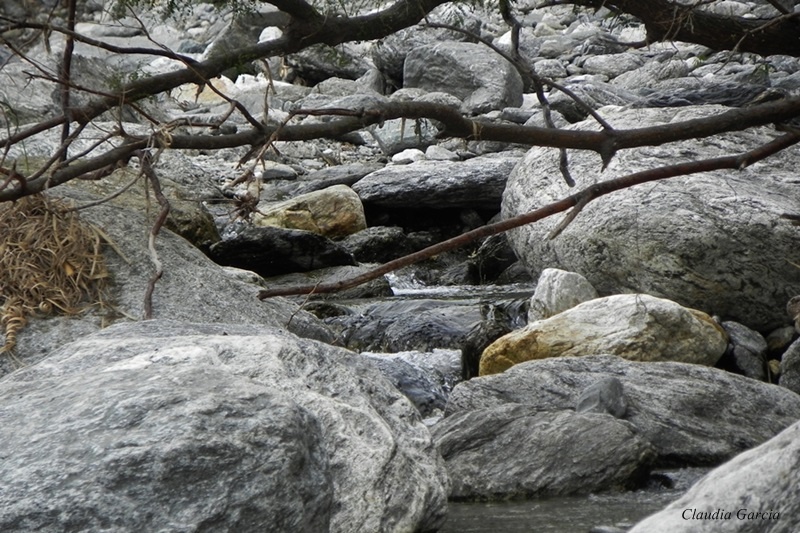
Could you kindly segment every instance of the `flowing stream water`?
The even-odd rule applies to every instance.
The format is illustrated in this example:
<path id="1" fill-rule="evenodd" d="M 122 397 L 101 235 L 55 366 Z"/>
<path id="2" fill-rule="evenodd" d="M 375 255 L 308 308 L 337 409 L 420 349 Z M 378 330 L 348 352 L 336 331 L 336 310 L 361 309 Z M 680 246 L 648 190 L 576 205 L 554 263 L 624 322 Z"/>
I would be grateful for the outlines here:
<path id="1" fill-rule="evenodd" d="M 628 492 L 621 492 L 507 502 L 473 503 L 450 502 L 447 523 L 438 533 L 588 533 L 596 526 L 610 526 L 626 530 L 645 517 L 658 511 L 679 497 L 709 469 L 692 468 L 661 472 L 675 483 L 672 489 L 654 488 Z"/>
<path id="2" fill-rule="evenodd" d="M 588 533 L 596 526 L 610 526 L 625 530 L 647 516 L 658 511 L 679 497 L 709 469 L 690 468 L 659 472 L 660 476 L 672 483 L 671 489 L 660 486 L 634 491 L 501 502 L 449 502 L 448 520 L 440 533 Z M 535 289 L 535 285 L 437 287 L 425 286 L 403 276 L 389 275 L 396 299 L 410 299 L 421 298 L 438 299 L 469 305 L 481 302 L 530 297 Z"/>

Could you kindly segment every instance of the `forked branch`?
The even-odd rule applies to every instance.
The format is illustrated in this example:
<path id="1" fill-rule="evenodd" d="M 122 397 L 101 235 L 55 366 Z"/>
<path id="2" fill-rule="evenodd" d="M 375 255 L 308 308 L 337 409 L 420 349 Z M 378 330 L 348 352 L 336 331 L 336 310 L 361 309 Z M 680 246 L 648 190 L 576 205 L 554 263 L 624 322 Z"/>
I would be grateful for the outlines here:
<path id="1" fill-rule="evenodd" d="M 552 203 L 535 210 L 497 223 L 486 225 L 453 238 L 389 262 L 355 277 L 337 282 L 262 290 L 258 295 L 259 299 L 282 296 L 333 293 L 357 286 L 404 267 L 460 247 L 468 243 L 532 223 L 573 208 L 578 210 L 567 215 L 567 223 L 573 220 L 582 209 L 592 201 L 608 194 L 645 183 L 698 173 L 726 169 L 741 170 L 752 164 L 789 147 L 800 141 L 800 134 L 787 133 L 766 144 L 741 154 L 677 164 L 639 172 L 594 184 L 557 202 Z M 563 231 L 565 224 L 558 226 L 558 232 Z"/>

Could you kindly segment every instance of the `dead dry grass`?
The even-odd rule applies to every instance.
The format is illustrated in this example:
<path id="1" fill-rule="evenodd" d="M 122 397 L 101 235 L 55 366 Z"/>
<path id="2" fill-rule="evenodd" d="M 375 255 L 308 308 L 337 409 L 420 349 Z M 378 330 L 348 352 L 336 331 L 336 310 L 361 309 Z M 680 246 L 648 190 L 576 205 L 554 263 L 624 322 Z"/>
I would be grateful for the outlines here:
<path id="1" fill-rule="evenodd" d="M 105 293 L 109 274 L 101 250 L 102 238 L 100 232 L 90 225 L 81 221 L 77 213 L 69 210 L 64 202 L 40 194 L 23 198 L 15 202 L 0 204 L 0 322 L 5 334 L 5 342 L 0 349 L 0 353 L 11 353 L 16 345 L 17 335 L 31 317 L 55 314 L 75 315 L 93 306 L 105 307 Z"/>

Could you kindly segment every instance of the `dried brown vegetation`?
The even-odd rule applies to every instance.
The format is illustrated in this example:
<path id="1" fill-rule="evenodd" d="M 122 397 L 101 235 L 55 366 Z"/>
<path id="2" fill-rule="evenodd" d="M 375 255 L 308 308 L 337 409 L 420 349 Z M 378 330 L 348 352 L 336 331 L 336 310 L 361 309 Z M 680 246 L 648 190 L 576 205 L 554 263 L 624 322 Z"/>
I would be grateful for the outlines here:
<path id="1" fill-rule="evenodd" d="M 30 317 L 59 313 L 69 315 L 78 314 L 91 307 L 105 305 L 108 274 L 101 250 L 102 238 L 96 229 L 81 220 L 76 211 L 71 211 L 65 203 L 42 194 L 24 197 L 16 202 L 0 204 L 0 300 L 0 319 L 5 335 L 5 343 L 0 349 L 0 353 L 11 352 L 15 347 L 17 334 L 27 323 Z"/>

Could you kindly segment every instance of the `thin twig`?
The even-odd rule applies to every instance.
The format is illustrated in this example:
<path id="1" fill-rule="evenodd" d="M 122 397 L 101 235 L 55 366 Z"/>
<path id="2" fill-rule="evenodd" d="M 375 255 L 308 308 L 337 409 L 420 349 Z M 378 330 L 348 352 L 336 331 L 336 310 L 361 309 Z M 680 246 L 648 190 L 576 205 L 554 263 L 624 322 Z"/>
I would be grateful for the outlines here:
<path id="1" fill-rule="evenodd" d="M 262 300 L 271 297 L 308 294 L 312 292 L 317 294 L 337 292 L 357 286 L 377 278 L 385 274 L 444 252 L 458 248 L 470 242 L 538 221 L 577 206 L 583 206 L 596 199 L 611 193 L 645 183 L 703 172 L 724 169 L 741 169 L 789 147 L 800 141 L 800 135 L 790 134 L 782 136 L 762 146 L 741 154 L 684 163 L 638 172 L 614 179 L 594 184 L 573 195 L 530 212 L 496 223 L 484 226 L 416 252 L 386 263 L 376 268 L 355 277 L 336 282 L 261 290 L 257 297 Z"/>
<path id="2" fill-rule="evenodd" d="M 161 209 L 150 231 L 148 241 L 148 249 L 150 253 L 150 257 L 155 269 L 153 274 L 148 282 L 144 298 L 144 320 L 152 319 L 153 315 L 152 302 L 152 297 L 157 281 L 163 276 L 163 266 L 158 256 L 155 246 L 155 240 L 161 228 L 169 215 L 170 205 L 163 193 L 161 189 L 160 182 L 151 165 L 152 158 L 148 151 L 142 149 L 138 154 L 142 171 L 147 178 L 152 188 Z"/>
<path id="3" fill-rule="evenodd" d="M 62 62 L 59 74 L 59 78 L 61 83 L 60 87 L 61 105 L 62 111 L 67 119 L 62 125 L 61 140 L 62 146 L 67 144 L 67 140 L 70 134 L 70 91 L 71 69 L 74 47 L 74 39 L 72 35 L 67 35 L 62 58 Z M 67 22 L 69 31 L 74 33 L 76 21 L 76 0 L 68 0 L 68 18 Z M 65 162 L 68 156 L 68 150 L 65 149 L 59 156 L 60 161 Z"/>

